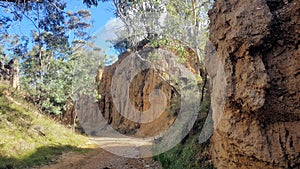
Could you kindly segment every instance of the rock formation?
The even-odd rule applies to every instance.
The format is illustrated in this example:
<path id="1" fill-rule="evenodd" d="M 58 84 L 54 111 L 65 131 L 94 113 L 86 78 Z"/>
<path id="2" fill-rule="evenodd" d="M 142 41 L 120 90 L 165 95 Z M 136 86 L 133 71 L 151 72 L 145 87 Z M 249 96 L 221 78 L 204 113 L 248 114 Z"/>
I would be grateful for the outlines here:
<path id="1" fill-rule="evenodd" d="M 207 68 L 212 84 L 211 96 L 215 131 L 211 140 L 212 144 L 212 155 L 215 167 L 220 168 L 258 168 L 262 169 L 273 168 L 300 168 L 300 47 L 300 0 L 216 0 L 209 13 L 210 19 L 210 42 L 208 46 L 206 58 Z"/>
<path id="2" fill-rule="evenodd" d="M 9 82 L 12 87 L 16 89 L 19 89 L 19 68 L 18 61 L 16 59 L 12 59 L 6 64 L 5 64 L 0 61 L 0 80 L 6 81 Z"/>
<path id="3" fill-rule="evenodd" d="M 127 52 L 122 54 L 117 62 L 110 66 L 105 67 L 104 70 L 98 71 L 98 91 L 101 96 L 99 103 L 100 111 L 108 124 L 123 133 L 130 134 L 134 134 L 137 136 L 144 137 L 155 136 L 169 127 L 174 121 L 177 113 L 180 107 L 180 95 L 174 86 L 176 86 L 175 81 L 171 80 L 171 76 L 166 69 L 176 69 L 177 60 L 170 55 L 171 54 L 160 49 L 147 48 L 136 52 L 135 54 L 132 52 Z M 197 67 L 197 63 L 199 63 L 195 57 L 189 57 L 190 62 L 186 62 L 185 65 L 192 73 L 199 74 Z M 149 59 L 155 61 L 157 65 L 153 67 L 152 63 L 148 61 Z M 141 112 L 135 114 L 132 112 L 137 110 Z M 178 75 L 179 77 L 181 73 L 179 69 Z M 163 59 L 159 58 L 164 55 Z M 127 118 L 129 115 L 132 119 Z"/>

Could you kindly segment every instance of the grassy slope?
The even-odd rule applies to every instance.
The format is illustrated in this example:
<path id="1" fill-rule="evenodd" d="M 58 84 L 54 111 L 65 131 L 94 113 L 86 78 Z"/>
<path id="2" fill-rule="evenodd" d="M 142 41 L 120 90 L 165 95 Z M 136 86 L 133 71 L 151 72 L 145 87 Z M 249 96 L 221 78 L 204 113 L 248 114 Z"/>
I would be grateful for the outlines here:
<path id="1" fill-rule="evenodd" d="M 34 106 L 19 99 L 18 93 L 12 94 L 11 93 L 6 85 L 0 83 L 0 169 L 5 168 L 26 168 L 38 165 L 50 163 L 61 154 L 68 151 L 78 151 L 83 152 L 88 149 L 80 148 L 88 142 L 88 138 L 80 135 L 74 134 L 71 130 L 66 128 L 63 126 L 56 123 L 52 120 L 38 113 Z M 9 93 L 10 96 L 5 96 Z"/>

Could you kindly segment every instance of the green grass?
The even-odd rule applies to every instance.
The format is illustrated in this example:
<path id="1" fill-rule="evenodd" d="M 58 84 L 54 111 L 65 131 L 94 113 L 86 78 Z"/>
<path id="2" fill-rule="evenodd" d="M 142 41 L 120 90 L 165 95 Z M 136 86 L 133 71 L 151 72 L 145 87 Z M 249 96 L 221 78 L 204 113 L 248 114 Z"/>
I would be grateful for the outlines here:
<path id="1" fill-rule="evenodd" d="M 28 168 L 33 166 L 52 163 L 58 156 L 64 152 L 73 151 L 82 152 L 86 152 L 89 150 L 82 147 L 88 142 L 88 138 L 84 136 L 76 134 L 70 130 L 52 120 L 48 117 L 39 113 L 35 107 L 31 104 L 21 99 L 22 94 L 18 92 L 14 92 L 6 85 L 0 82 L 0 169 L 9 168 Z M 3 93 L 10 93 L 9 98 Z"/>
<path id="2" fill-rule="evenodd" d="M 194 135 L 187 138 L 187 139 L 184 143 L 180 143 L 170 150 L 166 152 L 154 157 L 154 160 L 160 161 L 161 164 L 164 169 L 214 169 L 213 165 L 207 161 L 210 157 L 205 156 L 205 151 L 209 151 L 209 143 L 200 144 L 198 143 L 198 139 L 199 135 Z"/>
<path id="3" fill-rule="evenodd" d="M 210 105 L 210 101 L 208 95 L 204 101 L 200 108 L 200 112 L 207 112 L 202 115 L 204 117 L 199 116 L 198 120 L 195 123 L 192 129 L 186 138 L 177 145 L 170 150 L 154 157 L 154 160 L 160 161 L 164 169 L 214 169 L 214 168 L 210 160 L 211 159 L 209 149 L 210 149 L 209 140 L 204 143 L 200 144 L 198 140 L 200 132 L 202 128 L 208 113 Z"/>

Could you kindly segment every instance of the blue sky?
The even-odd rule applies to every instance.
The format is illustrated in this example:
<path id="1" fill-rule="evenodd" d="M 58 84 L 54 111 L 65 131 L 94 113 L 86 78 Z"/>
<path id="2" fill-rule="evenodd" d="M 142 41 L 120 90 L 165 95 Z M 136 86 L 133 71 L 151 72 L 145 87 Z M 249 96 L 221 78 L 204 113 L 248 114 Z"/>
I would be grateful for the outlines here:
<path id="1" fill-rule="evenodd" d="M 87 9 L 91 12 L 92 16 L 91 18 L 92 22 L 92 24 L 91 33 L 96 36 L 96 45 L 102 48 L 107 54 L 111 55 L 115 55 L 114 49 L 110 48 L 111 44 L 107 42 L 107 39 L 110 34 L 105 27 L 106 24 L 115 19 L 114 12 L 114 8 L 112 4 L 108 2 L 104 3 L 100 1 L 97 7 L 93 6 L 94 7 L 89 8 L 84 4 L 83 4 L 81 0 L 71 1 L 73 0 L 66 0 L 67 4 L 67 10 L 71 10 L 76 11 L 82 9 Z"/>
<path id="2" fill-rule="evenodd" d="M 84 3 L 83 5 L 82 0 L 66 0 L 64 1 L 68 4 L 67 5 L 66 11 L 77 11 L 81 9 L 86 9 L 90 11 L 92 15 L 91 17 L 92 23 L 92 29 L 91 27 L 90 32 L 92 35 L 96 35 L 96 45 L 100 47 L 104 50 L 107 52 L 105 53 L 112 55 L 116 53 L 111 49 L 110 48 L 111 45 L 106 41 L 106 34 L 109 34 L 105 28 L 105 25 L 110 21 L 115 19 L 114 12 L 114 8 L 112 4 L 108 2 L 104 3 L 100 2 L 99 3 L 97 7 L 93 6 L 94 7 L 88 8 Z M 23 35 L 27 36 L 30 35 L 30 30 L 32 30 L 33 24 L 29 21 L 25 17 L 23 21 L 19 23 L 15 23 L 8 31 L 13 34 Z M 4 11 L 0 11 L 0 14 L 4 14 Z"/>
<path id="3" fill-rule="evenodd" d="M 104 3 L 100 2 L 99 3 L 97 7 L 94 7 L 94 6 L 90 8 L 86 7 L 86 5 L 82 3 L 82 0 L 75 0 L 77 1 L 71 0 L 65 0 L 67 3 L 67 10 L 69 10 L 76 11 L 81 9 L 85 9 L 89 10 L 92 14 L 92 18 L 93 24 L 92 32 L 95 32 L 102 28 L 109 20 L 115 18 L 114 15 L 114 8 L 112 4 L 108 2 Z"/>

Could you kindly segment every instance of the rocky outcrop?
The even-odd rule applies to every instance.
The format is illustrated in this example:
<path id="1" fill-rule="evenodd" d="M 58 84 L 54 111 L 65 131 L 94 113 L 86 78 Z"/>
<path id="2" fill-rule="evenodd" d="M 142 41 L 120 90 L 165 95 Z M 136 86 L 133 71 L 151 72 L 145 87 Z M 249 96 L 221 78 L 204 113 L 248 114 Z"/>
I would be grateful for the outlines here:
<path id="1" fill-rule="evenodd" d="M 300 162 L 300 69 L 300 1 L 296 0 L 216 0 L 209 13 L 210 19 L 210 45 L 208 45 L 206 58 L 207 68 L 212 84 L 211 96 L 215 131 L 211 140 L 212 144 L 212 155 L 215 167 L 220 168 L 259 168 L 263 169 L 270 168 L 300 168 Z"/>
<path id="2" fill-rule="evenodd" d="M 179 61 L 172 57 L 172 54 L 161 49 L 147 48 L 136 52 L 127 52 L 122 54 L 117 62 L 110 66 L 105 67 L 104 70 L 99 71 L 97 79 L 98 83 L 98 92 L 101 97 L 99 104 L 100 111 L 109 125 L 125 134 L 134 134 L 137 136 L 144 137 L 155 136 L 164 131 L 174 122 L 176 115 L 180 108 L 180 95 L 175 87 L 176 85 L 171 76 L 176 76 L 167 73 L 171 70 L 174 72 Z M 200 73 L 197 69 L 197 58 L 190 57 L 190 62 L 185 63 L 185 67 L 195 74 Z M 182 70 L 177 70 L 179 78 Z"/>
<path id="3" fill-rule="evenodd" d="M 15 59 L 11 59 L 7 64 L 3 63 L 0 60 L 0 80 L 7 81 L 8 81 L 13 88 L 18 89 L 19 87 L 19 68 L 18 61 Z"/>

